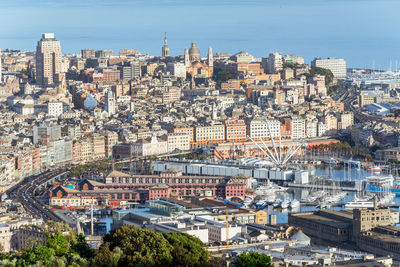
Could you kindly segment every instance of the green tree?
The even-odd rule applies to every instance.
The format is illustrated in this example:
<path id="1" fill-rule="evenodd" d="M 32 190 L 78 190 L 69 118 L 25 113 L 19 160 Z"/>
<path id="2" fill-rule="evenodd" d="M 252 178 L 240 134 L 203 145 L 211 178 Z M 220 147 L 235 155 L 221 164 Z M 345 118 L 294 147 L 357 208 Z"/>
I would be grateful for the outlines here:
<path id="1" fill-rule="evenodd" d="M 88 259 L 92 258 L 94 255 L 94 251 L 87 243 L 84 235 L 83 234 L 79 234 L 77 238 L 77 241 L 75 242 L 71 245 L 71 249 L 77 253 L 82 257 Z"/>
<path id="2" fill-rule="evenodd" d="M 122 254 L 123 254 L 122 250 L 118 247 L 115 247 L 113 251 L 111 251 L 108 243 L 106 243 L 97 250 L 95 256 L 93 260 L 93 264 L 92 265 L 96 267 L 117 267 Z"/>
<path id="3" fill-rule="evenodd" d="M 24 266 L 34 264 L 40 262 L 45 265 L 49 263 L 54 256 L 54 251 L 48 247 L 40 245 L 39 245 L 24 252 L 18 262 L 22 266 Z"/>
<path id="4" fill-rule="evenodd" d="M 257 253 L 252 251 L 248 251 L 250 252 L 240 254 L 240 256 L 232 262 L 231 266 L 236 267 L 268 267 L 272 266 L 270 257 L 262 253 Z"/>
<path id="5" fill-rule="evenodd" d="M 235 77 L 235 76 L 231 71 L 227 70 L 218 69 L 214 69 L 214 79 L 218 85 L 221 85 L 221 83 L 225 82 L 231 79 L 234 79 Z"/>
<path id="6" fill-rule="evenodd" d="M 167 266 L 171 264 L 172 260 L 171 252 L 173 248 L 163 236 L 161 233 L 157 233 L 151 230 L 138 228 L 134 226 L 123 226 L 104 236 L 104 242 L 109 243 L 110 249 L 114 249 L 115 247 L 119 247 L 122 249 L 123 253 L 119 262 L 118 266 Z"/>
<path id="7" fill-rule="evenodd" d="M 209 260 L 209 256 L 208 251 L 204 249 L 203 244 L 199 239 L 188 234 L 184 233 L 170 232 L 172 233 L 165 233 L 163 234 L 165 238 L 173 248 L 171 253 L 173 257 L 173 266 L 204 266 L 208 265 Z"/>
<path id="8" fill-rule="evenodd" d="M 325 83 L 328 88 L 329 86 L 333 80 L 334 77 L 332 72 L 331 71 L 331 70 L 318 67 L 311 67 L 310 71 L 310 75 L 312 76 L 319 75 L 324 75 L 325 77 Z"/>
<path id="9" fill-rule="evenodd" d="M 57 256 L 61 256 L 65 255 L 69 252 L 70 246 L 70 244 L 67 239 L 63 234 L 59 233 L 55 233 L 54 235 L 48 235 L 47 238 L 47 247 L 48 247 L 54 250 L 54 251 Z"/>

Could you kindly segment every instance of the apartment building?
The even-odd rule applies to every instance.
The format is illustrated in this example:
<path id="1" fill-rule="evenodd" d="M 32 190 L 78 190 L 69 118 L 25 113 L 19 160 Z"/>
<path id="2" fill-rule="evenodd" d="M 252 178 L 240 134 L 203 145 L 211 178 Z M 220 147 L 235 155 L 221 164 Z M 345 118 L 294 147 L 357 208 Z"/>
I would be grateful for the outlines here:
<path id="1" fill-rule="evenodd" d="M 247 140 L 246 131 L 247 133 L 247 127 L 244 121 L 244 120 L 231 119 L 225 121 L 225 125 L 226 129 L 225 128 L 226 136 L 226 141 L 231 142 L 242 142 Z"/>
<path id="2" fill-rule="evenodd" d="M 331 70 L 331 71 L 335 78 L 341 79 L 345 79 L 347 71 L 346 66 L 346 61 L 343 59 L 330 58 L 326 59 L 321 59 L 315 58 L 311 63 L 312 66 Z"/>
<path id="3" fill-rule="evenodd" d="M 221 143 L 225 141 L 225 125 L 221 124 L 210 124 L 212 125 L 199 126 L 195 128 L 195 138 L 196 144 L 200 145 L 210 143 Z"/>
<path id="4" fill-rule="evenodd" d="M 300 117 L 295 116 L 293 117 L 292 118 L 292 138 L 295 139 L 300 139 L 305 138 L 305 121 L 304 119 Z"/>
<path id="5" fill-rule="evenodd" d="M 272 134 L 272 137 L 279 137 L 281 129 L 281 125 L 280 121 L 276 120 L 270 120 L 268 121 L 269 125 L 269 127 L 266 121 L 267 120 L 259 119 L 254 119 L 249 123 L 248 128 L 248 135 L 254 140 L 268 140 Z"/>
<path id="6" fill-rule="evenodd" d="M 191 145 L 190 145 L 192 137 L 190 134 L 186 133 L 169 133 L 167 137 L 167 140 L 168 152 L 172 152 L 176 150 L 185 151 L 190 150 Z"/>

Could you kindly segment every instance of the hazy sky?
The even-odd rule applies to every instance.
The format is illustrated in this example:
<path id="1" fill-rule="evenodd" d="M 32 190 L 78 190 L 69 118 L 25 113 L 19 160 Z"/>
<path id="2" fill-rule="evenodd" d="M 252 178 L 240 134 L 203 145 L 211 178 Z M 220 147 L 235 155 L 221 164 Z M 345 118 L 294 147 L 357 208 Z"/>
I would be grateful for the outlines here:
<path id="1" fill-rule="evenodd" d="M 394 69 L 396 60 L 400 60 L 399 38 L 400 18 L 397 13 L 400 9 L 400 0 L 252 0 L 248 1 L 230 0 L 131 0 L 0 0 L 0 47 L 29 50 L 34 50 L 42 32 L 53 32 L 61 42 L 64 53 L 79 52 L 81 48 L 110 49 L 117 50 L 131 48 L 147 53 L 160 55 L 164 32 L 167 32 L 168 40 L 172 55 L 182 54 L 185 47 L 190 47 L 190 40 L 196 40 L 204 57 L 209 46 L 213 47 L 214 52 L 223 51 L 234 53 L 245 50 L 258 57 L 265 56 L 271 51 L 303 55 L 308 63 L 315 57 L 343 57 L 348 61 L 350 66 L 371 67 L 373 60 L 376 67 L 387 69 L 392 59 Z"/>

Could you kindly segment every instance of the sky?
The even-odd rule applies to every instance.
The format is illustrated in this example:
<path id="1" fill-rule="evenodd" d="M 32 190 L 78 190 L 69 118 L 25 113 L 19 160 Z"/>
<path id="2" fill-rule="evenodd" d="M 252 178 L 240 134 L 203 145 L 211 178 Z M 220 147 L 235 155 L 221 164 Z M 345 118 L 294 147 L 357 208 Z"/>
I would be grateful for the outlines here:
<path id="1" fill-rule="evenodd" d="M 257 57 L 267 56 L 269 52 L 276 51 L 286 54 L 290 53 L 303 56 L 308 63 L 315 57 L 329 57 L 346 58 L 349 67 L 362 67 L 388 69 L 391 61 L 393 70 L 398 59 L 400 66 L 399 39 L 400 17 L 397 13 L 400 9 L 400 1 L 395 0 L 204 0 L 25 0 L 0 0 L 0 48 L 7 48 L 33 51 L 43 32 L 55 32 L 56 38 L 61 41 L 63 53 L 78 53 L 83 48 L 112 49 L 117 52 L 122 49 L 136 49 L 143 53 L 160 55 L 165 31 L 172 55 L 180 55 L 192 40 L 196 41 L 202 52 L 202 57 L 206 55 L 208 47 L 212 47 L 214 52 L 227 52 L 232 54 L 245 50 Z"/>

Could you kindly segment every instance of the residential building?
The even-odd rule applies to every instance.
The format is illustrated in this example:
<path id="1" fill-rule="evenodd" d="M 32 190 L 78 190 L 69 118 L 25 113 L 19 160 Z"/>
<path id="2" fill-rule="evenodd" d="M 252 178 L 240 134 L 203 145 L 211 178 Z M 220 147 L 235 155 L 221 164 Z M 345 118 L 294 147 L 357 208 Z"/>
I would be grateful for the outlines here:
<path id="1" fill-rule="evenodd" d="M 311 63 L 312 66 L 331 70 L 331 71 L 335 78 L 340 79 L 345 79 L 347 74 L 346 61 L 343 59 L 339 59 L 333 58 L 323 59 L 315 58 Z"/>
<path id="2" fill-rule="evenodd" d="M 60 41 L 56 40 L 53 33 L 44 33 L 40 41 L 38 42 L 36 52 L 36 79 L 38 84 L 43 87 L 52 86 L 56 85 L 58 81 L 57 80 L 56 76 L 61 73 L 61 60 L 62 58 Z"/>
<path id="3" fill-rule="evenodd" d="M 195 127 L 195 138 L 196 144 L 200 145 L 204 144 L 213 143 L 221 143 L 225 141 L 225 125 L 221 124 L 212 124 L 208 125 L 200 126 Z"/>
<path id="4" fill-rule="evenodd" d="M 247 127 L 244 121 L 245 120 L 230 119 L 225 121 L 225 125 L 226 129 L 225 128 L 226 138 L 225 136 L 226 141 L 231 142 L 242 142 L 247 140 Z"/>

